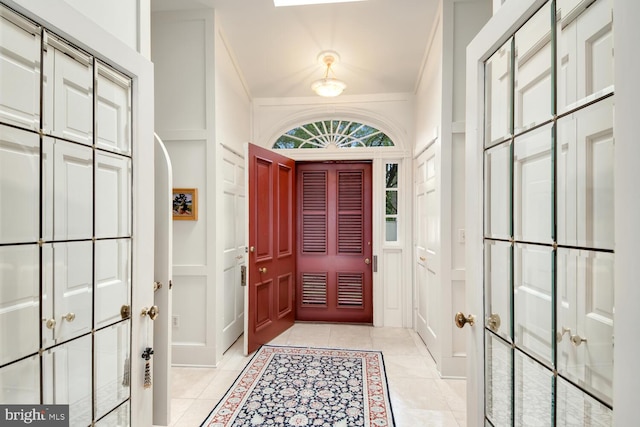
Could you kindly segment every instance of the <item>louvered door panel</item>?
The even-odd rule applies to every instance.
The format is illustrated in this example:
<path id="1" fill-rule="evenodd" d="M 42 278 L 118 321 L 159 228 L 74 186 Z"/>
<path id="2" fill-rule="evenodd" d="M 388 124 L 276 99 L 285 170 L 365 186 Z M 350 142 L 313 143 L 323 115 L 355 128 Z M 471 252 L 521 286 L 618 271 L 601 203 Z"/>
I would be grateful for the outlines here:
<path id="1" fill-rule="evenodd" d="M 364 278 L 362 273 L 338 273 L 338 298 L 337 302 L 339 307 L 363 307 L 364 295 L 364 285 L 363 280 Z"/>
<path id="2" fill-rule="evenodd" d="M 308 171 L 302 173 L 302 245 L 301 245 L 303 253 L 312 254 L 326 254 L 327 250 L 327 171 Z"/>
<path id="3" fill-rule="evenodd" d="M 298 223 L 301 230 L 298 240 L 297 265 L 298 269 L 297 288 L 299 296 L 295 315 L 298 320 L 321 321 L 337 321 L 370 323 L 372 319 L 372 276 L 371 265 L 365 261 L 372 258 L 371 225 L 371 163 L 306 163 L 297 165 L 298 175 Z"/>
<path id="4" fill-rule="evenodd" d="M 327 302 L 327 275 L 324 273 L 302 273 L 302 305 L 326 306 Z"/>
<path id="5" fill-rule="evenodd" d="M 363 171 L 352 171 L 338 171 L 337 177 L 338 185 L 337 205 L 338 209 L 338 228 L 337 237 L 338 253 L 343 254 L 362 254 L 363 250 L 364 231 L 363 226 L 364 213 L 363 210 L 364 199 L 363 195 L 364 183 L 364 176 Z"/>

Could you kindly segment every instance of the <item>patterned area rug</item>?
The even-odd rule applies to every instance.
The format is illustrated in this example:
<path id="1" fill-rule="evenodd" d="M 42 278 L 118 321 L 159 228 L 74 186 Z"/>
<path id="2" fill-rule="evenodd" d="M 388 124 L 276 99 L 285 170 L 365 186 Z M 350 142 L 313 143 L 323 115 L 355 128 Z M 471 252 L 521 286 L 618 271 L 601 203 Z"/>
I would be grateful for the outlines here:
<path id="1" fill-rule="evenodd" d="M 333 427 L 369 426 L 394 426 L 393 416 L 389 398 L 382 353 L 375 351 L 326 349 L 302 347 L 263 346 L 256 353 L 226 394 L 212 411 L 200 427 L 263 426 L 310 426 Z"/>

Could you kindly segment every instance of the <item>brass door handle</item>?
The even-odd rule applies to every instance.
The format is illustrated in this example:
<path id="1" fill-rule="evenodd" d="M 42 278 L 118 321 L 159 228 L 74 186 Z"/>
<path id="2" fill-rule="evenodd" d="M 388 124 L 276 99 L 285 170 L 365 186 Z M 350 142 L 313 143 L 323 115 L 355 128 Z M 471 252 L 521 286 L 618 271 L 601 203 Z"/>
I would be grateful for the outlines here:
<path id="1" fill-rule="evenodd" d="M 260 273 L 266 274 L 267 272 L 267 268 L 265 267 L 261 268 L 258 269 Z"/>
<path id="2" fill-rule="evenodd" d="M 427 258 L 423 256 L 421 256 L 418 258 L 422 261 L 426 261 Z"/>
<path id="3" fill-rule="evenodd" d="M 364 260 L 365 264 L 369 265 L 371 262 L 369 258 L 367 258 Z"/>
<path id="4" fill-rule="evenodd" d="M 458 328 L 463 328 L 467 323 L 471 326 L 473 326 L 475 322 L 475 316 L 470 314 L 471 315 L 466 316 L 461 312 L 457 312 L 454 318 L 455 323 Z"/>
<path id="5" fill-rule="evenodd" d="M 159 315 L 159 311 L 158 306 L 154 305 L 149 308 L 145 307 L 144 307 L 141 312 L 141 316 L 146 316 L 148 315 L 151 320 L 155 320 L 158 316 Z"/>
<path id="6" fill-rule="evenodd" d="M 74 321 L 76 317 L 75 313 L 71 312 L 69 312 L 62 318 L 68 322 L 72 322 Z"/>

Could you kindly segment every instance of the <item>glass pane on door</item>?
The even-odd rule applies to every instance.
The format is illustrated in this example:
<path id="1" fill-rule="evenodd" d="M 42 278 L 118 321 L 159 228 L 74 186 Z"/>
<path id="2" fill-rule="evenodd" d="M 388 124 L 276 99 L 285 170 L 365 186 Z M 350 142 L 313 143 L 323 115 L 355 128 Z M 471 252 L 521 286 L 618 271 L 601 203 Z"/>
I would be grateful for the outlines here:
<path id="1" fill-rule="evenodd" d="M 557 127 L 557 186 L 558 212 L 557 217 L 558 243 L 564 245 L 596 248 L 613 250 L 614 216 L 613 192 L 614 186 L 614 144 L 613 131 L 614 97 L 610 97 L 559 119 Z"/>
<path id="2" fill-rule="evenodd" d="M 34 242 L 38 241 L 39 231 L 39 196 L 40 140 L 37 134 L 0 125 L 0 197 L 3 202 L 2 216 L 0 214 L 0 244 Z"/>
<path id="3" fill-rule="evenodd" d="M 514 383 L 515 415 L 514 420 L 516 426 L 548 426 L 553 424 L 553 414 L 552 410 L 553 400 L 553 390 L 552 385 L 553 375 L 552 371 L 544 367 L 534 360 L 519 351 L 515 351 L 515 385 Z"/>
<path id="4" fill-rule="evenodd" d="M 613 401 L 613 359 L 614 275 L 614 257 L 612 253 L 560 248 L 558 252 L 557 268 L 558 296 L 563 301 L 558 305 L 557 328 L 558 353 L 557 364 L 559 373 L 610 405 Z"/>
<path id="5" fill-rule="evenodd" d="M 0 366 L 37 352 L 39 348 L 40 314 L 39 285 L 39 276 L 40 272 L 38 246 L 34 245 L 20 245 L 0 246 L 0 308 L 0 354 Z M 17 329 L 20 333 L 16 334 Z"/>
<path id="6" fill-rule="evenodd" d="M 84 336 L 48 350 L 43 354 L 43 367 L 44 389 L 43 404 L 69 404 L 70 425 L 89 425 L 92 419 L 91 404 L 91 374 L 92 370 L 91 359 L 92 340 L 90 335 Z"/>
<path id="7" fill-rule="evenodd" d="M 515 138 L 513 159 L 514 237 L 520 241 L 552 243 L 552 223 L 553 194 L 552 179 L 553 172 L 552 153 L 552 129 L 550 124 L 542 127 Z"/>
<path id="8" fill-rule="evenodd" d="M 511 180 L 512 146 L 511 142 L 506 142 L 497 146 L 487 150 L 485 153 L 485 176 L 484 180 L 485 214 L 485 228 L 484 232 L 486 237 L 500 239 L 509 239 L 511 236 L 511 190 L 512 182 Z"/>
<path id="9" fill-rule="evenodd" d="M 580 107 L 595 99 L 613 92 L 614 88 L 613 74 L 614 64 L 613 25 L 613 2 L 609 0 L 599 0 L 592 2 L 577 0 L 557 0 L 557 32 L 558 36 L 556 61 L 558 71 L 557 86 L 558 113 L 563 113 Z"/>
<path id="10" fill-rule="evenodd" d="M 507 139 L 511 136 L 513 127 L 511 118 L 512 114 L 512 96 L 513 86 L 512 81 L 513 77 L 512 72 L 513 67 L 512 48 L 512 40 L 510 39 L 491 56 L 485 63 L 485 147 L 490 147 Z"/>
<path id="11" fill-rule="evenodd" d="M 100 418 L 129 398 L 130 392 L 130 320 L 122 322 L 97 331 L 94 337 L 95 389 L 95 408 L 96 418 Z"/>
<path id="12" fill-rule="evenodd" d="M 518 133 L 532 127 L 550 120 L 553 112 L 552 98 L 552 73 L 551 16 L 551 6 L 548 2 L 515 33 L 514 66 L 515 71 L 514 88 L 514 133 Z"/>
<path id="13" fill-rule="evenodd" d="M 508 242 L 485 240 L 485 311 L 486 315 L 485 320 L 488 327 L 491 331 L 499 335 L 507 341 L 512 341 L 512 314 L 511 310 L 512 286 L 512 273 L 511 269 L 512 261 L 512 245 Z"/>
<path id="14" fill-rule="evenodd" d="M 513 358 L 513 353 L 509 345 L 500 339 L 495 337 L 491 333 L 485 332 L 485 364 L 486 368 L 485 377 L 486 394 L 485 399 L 486 408 L 485 408 L 487 419 L 496 427 L 507 426 L 511 426 L 512 420 L 512 402 L 513 384 L 512 380 Z"/>
<path id="15" fill-rule="evenodd" d="M 0 73 L 3 77 L 0 81 L 0 121 L 23 128 L 34 130 L 38 130 L 40 118 L 40 70 L 41 28 L 31 22 L 15 14 L 9 12 L 0 5 Z"/>
<path id="16" fill-rule="evenodd" d="M 613 379 L 614 275 L 614 169 L 615 163 L 613 73 L 612 1 L 557 0 L 548 2 L 523 18 L 524 24 L 512 34 L 504 34 L 509 41 L 485 62 L 484 238 L 485 354 L 486 421 L 491 425 L 524 426 L 556 426 L 611 425 Z M 497 97 L 497 64 L 512 64 L 513 78 L 498 92 L 508 97 Z M 494 314 L 509 313 L 501 326 L 497 328 Z M 510 132 L 506 132 L 506 123 L 514 124 Z M 506 112 L 507 116 L 496 116 L 496 111 Z"/>
<path id="17" fill-rule="evenodd" d="M 37 354 L 5 366 L 0 369 L 0 401 L 3 404 L 30 404 L 40 401 L 40 358 Z"/>
<path id="18" fill-rule="evenodd" d="M 558 426 L 571 426 L 580 427 L 584 426 L 599 427 L 609 427 L 613 425 L 613 411 L 564 379 L 559 377 L 557 381 L 556 390 L 556 399 L 557 405 L 556 414 L 556 421 Z"/>

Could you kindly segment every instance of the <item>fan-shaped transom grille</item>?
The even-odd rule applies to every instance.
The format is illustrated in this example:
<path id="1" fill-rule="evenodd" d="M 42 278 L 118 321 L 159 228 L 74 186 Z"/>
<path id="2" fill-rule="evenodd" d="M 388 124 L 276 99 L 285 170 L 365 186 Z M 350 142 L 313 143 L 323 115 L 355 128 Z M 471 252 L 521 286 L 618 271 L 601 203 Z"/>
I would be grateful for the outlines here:
<path id="1" fill-rule="evenodd" d="M 273 145 L 273 149 L 318 148 L 334 147 L 341 148 L 368 147 L 390 147 L 395 145 L 390 138 L 383 132 L 371 126 L 353 121 L 331 120 L 324 120 L 310 123 L 291 129 L 280 137 Z"/>

